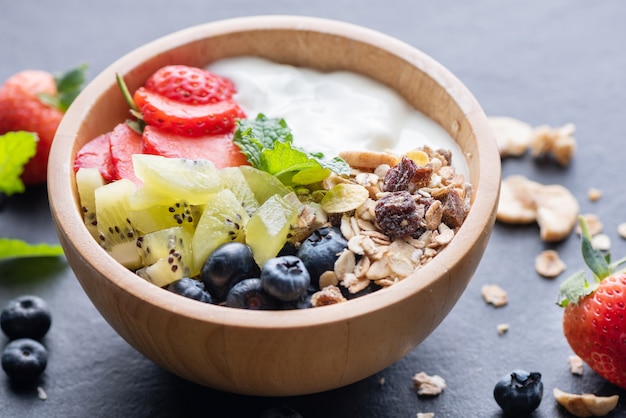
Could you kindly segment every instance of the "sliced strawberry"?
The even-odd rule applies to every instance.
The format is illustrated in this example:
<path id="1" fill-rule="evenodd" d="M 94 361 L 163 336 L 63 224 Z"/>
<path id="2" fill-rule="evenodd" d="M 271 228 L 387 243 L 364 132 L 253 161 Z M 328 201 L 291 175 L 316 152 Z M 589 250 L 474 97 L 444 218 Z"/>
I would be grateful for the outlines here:
<path id="1" fill-rule="evenodd" d="M 236 126 L 236 120 L 245 117 L 245 113 L 234 100 L 230 99 L 214 103 L 199 105 L 192 105 L 175 101 L 150 91 L 141 86 L 135 93 L 133 98 L 141 113 L 146 124 L 157 127 L 165 131 L 176 135 L 193 136 L 217 135 L 233 132 Z"/>
<path id="2" fill-rule="evenodd" d="M 111 131 L 95 138 L 84 145 L 77 153 L 74 163 L 74 169 L 76 172 L 80 168 L 98 168 L 105 181 L 109 182 L 116 179 L 117 175 L 112 160 L 109 139 L 111 135 Z"/>
<path id="3" fill-rule="evenodd" d="M 232 134 L 213 135 L 191 138 L 172 134 L 151 126 L 147 126 L 143 133 L 143 153 L 154 154 L 175 158 L 184 158 L 195 159 L 200 158 L 211 160 L 217 168 L 245 165 L 248 165 L 247 159 L 240 149 L 232 140 Z"/>
<path id="4" fill-rule="evenodd" d="M 145 88 L 164 97 L 181 102 L 195 105 L 213 103 L 229 99 L 231 99 L 236 90 L 232 81 L 201 68 L 185 66 L 186 65 L 169 65 L 158 70 L 145 82 Z"/>
<path id="5" fill-rule="evenodd" d="M 113 130 L 109 138 L 111 156 L 113 165 L 117 179 L 126 178 L 131 180 L 138 185 L 142 184 L 141 180 L 136 177 L 134 173 L 132 161 L 132 155 L 142 153 L 142 136 L 131 128 L 125 123 L 119 123 Z"/>

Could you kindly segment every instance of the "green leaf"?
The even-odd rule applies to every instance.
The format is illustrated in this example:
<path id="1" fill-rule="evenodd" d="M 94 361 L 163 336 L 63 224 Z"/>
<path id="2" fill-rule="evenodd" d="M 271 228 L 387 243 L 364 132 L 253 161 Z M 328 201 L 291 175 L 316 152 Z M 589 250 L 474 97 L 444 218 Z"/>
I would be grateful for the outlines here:
<path id="1" fill-rule="evenodd" d="M 57 108 L 63 112 L 67 110 L 73 101 L 81 91 L 86 80 L 87 64 L 82 64 L 65 72 L 55 75 L 55 81 L 57 89 L 57 94 L 53 96 L 48 94 L 39 94 L 38 96 L 41 101 L 49 105 Z"/>
<path id="2" fill-rule="evenodd" d="M 9 132 L 0 136 L 0 191 L 8 195 L 24 192 L 25 187 L 20 178 L 26 163 L 35 155 L 37 146 L 38 136 L 34 133 L 21 131 Z"/>
<path id="3" fill-rule="evenodd" d="M 581 227 L 582 235 L 581 233 L 582 239 L 581 246 L 583 258 L 588 267 L 590 268 L 597 280 L 601 280 L 606 277 L 608 277 L 612 272 L 609 266 L 607 257 L 599 250 L 593 247 L 591 240 L 592 239 L 586 222 L 583 216 L 579 216 L 579 223 Z"/>
<path id="4" fill-rule="evenodd" d="M 579 300 L 592 293 L 598 287 L 599 283 L 595 281 L 591 283 L 588 282 L 583 271 L 579 271 L 568 278 L 560 285 L 560 298 L 558 304 L 559 306 L 564 307 L 571 303 L 577 304 Z"/>
<path id="5" fill-rule="evenodd" d="M 0 259 L 14 258 L 19 257 L 53 257 L 60 256 L 64 254 L 62 247 L 59 245 L 52 245 L 43 243 L 39 244 L 30 244 L 17 239 L 0 238 Z"/>
<path id="6" fill-rule="evenodd" d="M 289 128 L 284 119 L 268 118 L 260 113 L 255 120 L 242 120 L 238 122 L 238 127 L 233 140 L 246 156 L 251 165 L 276 176 L 287 185 L 306 185 L 320 182 L 334 172 L 340 175 L 349 174 L 351 168 L 341 158 L 325 159 L 323 154 L 318 152 L 310 152 L 292 145 L 293 137 Z"/>

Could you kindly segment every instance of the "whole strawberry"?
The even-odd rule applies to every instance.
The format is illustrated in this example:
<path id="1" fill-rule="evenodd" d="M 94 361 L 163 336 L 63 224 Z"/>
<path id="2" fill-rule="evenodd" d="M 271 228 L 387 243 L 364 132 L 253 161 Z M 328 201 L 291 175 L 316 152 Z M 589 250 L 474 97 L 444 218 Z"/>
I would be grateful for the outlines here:
<path id="1" fill-rule="evenodd" d="M 21 176 L 23 182 L 27 185 L 45 183 L 47 176 L 47 162 L 51 145 L 58 126 L 65 112 L 82 87 L 84 80 L 85 67 L 81 66 L 57 77 L 48 72 L 39 70 L 25 70 L 17 73 L 8 78 L 0 88 L 0 135 L 12 131 L 26 131 L 36 133 L 38 138 L 36 155 L 27 163 Z"/>
<path id="2" fill-rule="evenodd" d="M 573 351 L 588 364 L 590 368 L 610 382 L 626 390 L 626 273 L 616 272 L 616 268 L 624 263 L 626 259 L 611 263 L 609 254 L 604 254 L 592 246 L 591 239 L 586 223 L 581 216 L 580 221 L 582 233 L 582 251 L 584 260 L 593 273 L 593 281 L 588 281 L 583 272 L 578 272 L 566 280 L 561 286 L 560 300 L 559 304 L 564 307 L 563 326 L 564 334 Z"/>

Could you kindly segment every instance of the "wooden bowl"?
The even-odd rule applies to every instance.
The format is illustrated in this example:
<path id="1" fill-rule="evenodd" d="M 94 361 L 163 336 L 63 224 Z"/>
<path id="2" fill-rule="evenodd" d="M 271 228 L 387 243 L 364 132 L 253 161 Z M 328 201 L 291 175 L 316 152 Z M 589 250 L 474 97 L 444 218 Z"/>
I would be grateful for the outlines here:
<path id="1" fill-rule="evenodd" d="M 66 256 L 82 287 L 102 316 L 130 345 L 158 365 L 187 380 L 221 390 L 250 395 L 281 396 L 314 393 L 344 386 L 379 372 L 409 353 L 439 325 L 465 290 L 483 254 L 493 227 L 499 191 L 501 168 L 496 143 L 481 107 L 463 84 L 439 63 L 407 44 L 377 32 L 349 24 L 316 18 L 287 16 L 268 16 L 232 19 L 200 25 L 164 37 L 131 52 L 108 67 L 87 86 L 68 111 L 59 128 L 51 151 L 48 187 L 52 215 Z M 473 202 L 468 217 L 449 246 L 419 271 L 390 288 L 338 305 L 291 311 L 250 311 L 200 303 L 174 294 L 142 280 L 111 258 L 88 233 L 80 214 L 73 167 L 74 154 L 83 144 L 127 118 L 128 111 L 114 79 L 116 73 L 123 75 L 131 91 L 141 85 L 153 71 L 166 64 L 184 64 L 203 67 L 220 58 L 242 55 L 255 55 L 290 64 L 324 70 L 349 70 L 367 75 L 396 89 L 417 109 L 437 122 L 457 141 L 467 158 L 470 181 L 474 187 Z"/>

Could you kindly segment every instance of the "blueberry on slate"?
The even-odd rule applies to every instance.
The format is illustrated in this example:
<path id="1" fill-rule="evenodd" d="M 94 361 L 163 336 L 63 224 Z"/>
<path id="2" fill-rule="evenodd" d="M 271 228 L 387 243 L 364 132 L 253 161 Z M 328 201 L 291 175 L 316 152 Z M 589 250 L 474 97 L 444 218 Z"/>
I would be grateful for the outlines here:
<path id="1" fill-rule="evenodd" d="M 212 303 L 212 297 L 206 290 L 203 282 L 188 277 L 184 277 L 168 285 L 167 289 L 172 292 L 188 298 L 207 303 Z"/>
<path id="2" fill-rule="evenodd" d="M 287 255 L 288 256 L 277 257 L 267 260 L 262 269 L 260 277 L 263 288 L 267 293 L 282 301 L 294 301 L 306 294 L 310 283 L 310 276 L 302 261 L 298 257 Z"/>
<path id="3" fill-rule="evenodd" d="M 47 304 L 43 299 L 37 296 L 29 295 L 24 295 L 10 301 L 0 315 L 0 326 L 7 337 L 11 340 L 22 338 L 41 339 L 48 331 L 51 325 L 51 314 Z"/>
<path id="4" fill-rule="evenodd" d="M 533 411 L 538 408 L 543 396 L 543 384 L 541 381 L 541 374 L 537 372 L 529 372 L 521 370 L 515 370 L 510 374 L 503 377 L 496 385 L 494 389 L 494 398 L 506 415 L 512 416 L 529 414 Z"/>
<path id="5" fill-rule="evenodd" d="M 347 248 L 347 241 L 343 236 L 339 228 L 335 227 L 324 227 L 316 230 L 304 241 L 302 242 L 297 255 L 303 262 L 310 275 L 312 288 L 319 289 L 319 279 L 321 274 L 329 270 L 334 270 L 334 264 L 341 252 Z"/>
<path id="6" fill-rule="evenodd" d="M 22 338 L 11 341 L 7 344 L 2 353 L 2 360 L 1 358 L 2 367 L 9 377 L 16 382 L 25 383 L 35 381 L 40 374 L 44 371 L 47 365 L 47 359 L 48 355 L 45 347 L 37 341 L 29 338 Z"/>
<path id="7" fill-rule="evenodd" d="M 248 245 L 237 242 L 229 242 L 218 247 L 209 257 L 205 263 L 201 271 L 201 278 L 204 283 L 206 289 L 215 299 L 224 300 L 230 289 L 238 282 L 244 279 L 259 277 L 260 273 L 260 269 L 253 257 L 252 251 Z"/>
<path id="8" fill-rule="evenodd" d="M 238 282 L 231 288 L 227 295 L 225 302 L 225 306 L 247 309 L 258 310 L 272 310 L 280 308 L 280 301 L 265 292 L 263 289 L 260 278 L 249 278 Z"/>

